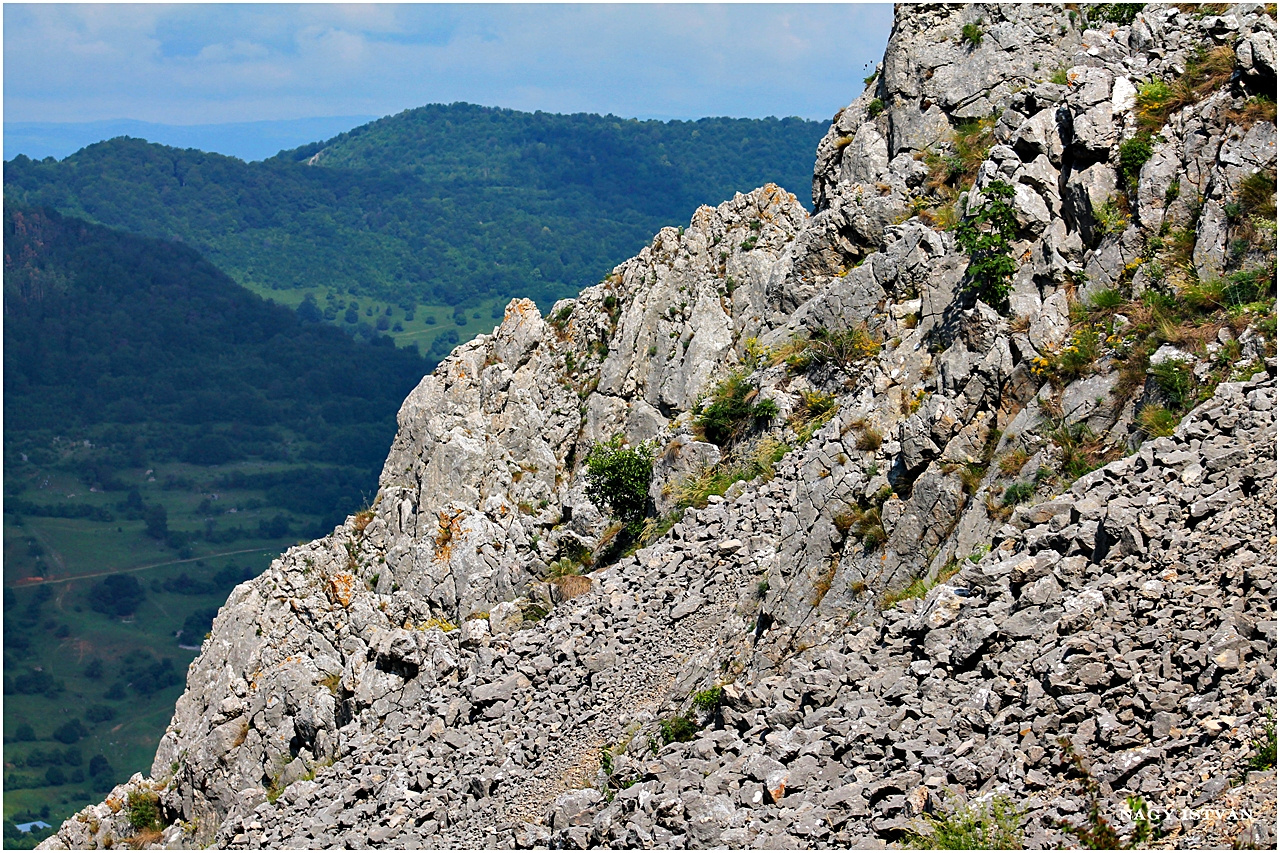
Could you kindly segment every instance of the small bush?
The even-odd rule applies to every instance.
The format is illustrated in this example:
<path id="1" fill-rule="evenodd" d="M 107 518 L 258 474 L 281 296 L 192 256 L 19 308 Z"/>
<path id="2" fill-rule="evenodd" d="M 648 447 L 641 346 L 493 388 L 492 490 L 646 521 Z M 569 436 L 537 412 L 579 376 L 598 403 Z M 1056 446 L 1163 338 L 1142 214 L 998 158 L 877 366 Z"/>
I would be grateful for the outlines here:
<path id="1" fill-rule="evenodd" d="M 418 626 L 418 630 L 438 629 L 445 633 L 456 630 L 458 626 L 445 617 L 439 616 L 433 616 Z"/>
<path id="2" fill-rule="evenodd" d="M 770 400 L 759 400 L 759 390 L 748 381 L 746 372 L 736 372 L 728 377 L 713 390 L 709 402 L 695 418 L 695 424 L 709 441 L 723 447 L 738 440 L 754 427 L 766 423 L 776 417 L 778 412 L 777 406 Z"/>
<path id="3" fill-rule="evenodd" d="M 550 580 L 573 575 L 580 575 L 583 567 L 582 562 L 572 557 L 564 557 L 553 562 L 549 565 L 546 573 L 544 579 Z"/>
<path id="4" fill-rule="evenodd" d="M 835 414 L 835 401 L 833 395 L 815 391 L 802 391 L 800 395 L 800 404 L 789 422 L 802 444 L 807 442 L 817 430 L 827 423 Z"/>
<path id="5" fill-rule="evenodd" d="M 967 463 L 960 470 L 960 478 L 963 494 L 971 496 L 976 493 L 977 489 L 981 483 L 986 474 L 987 470 L 986 466 L 978 463 Z"/>
<path id="6" fill-rule="evenodd" d="M 864 546 L 867 550 L 873 550 L 887 541 L 887 533 L 883 525 L 881 512 L 883 504 L 892 494 L 892 490 L 887 487 L 871 499 L 870 503 L 856 505 L 845 511 L 833 516 L 832 521 L 837 530 L 844 537 L 851 532 Z"/>
<path id="7" fill-rule="evenodd" d="M 1068 80 L 1066 68 L 1059 68 L 1050 75 L 1049 82 L 1059 85 L 1068 85 Z"/>
<path id="8" fill-rule="evenodd" d="M 1107 449 L 1103 439 L 1098 437 L 1086 423 L 1067 424 L 1063 419 L 1049 433 L 1049 437 L 1062 452 L 1062 473 L 1072 482 L 1087 473 L 1096 469 L 1118 457 L 1119 453 L 1115 448 Z M 1037 473 L 1037 477 L 1041 482 L 1045 479 Z"/>
<path id="9" fill-rule="evenodd" d="M 1276 749 L 1277 745 L 1276 726 L 1274 712 L 1269 712 L 1267 720 L 1264 725 L 1264 732 L 1263 737 L 1252 741 L 1254 753 L 1249 760 L 1249 769 L 1257 771 L 1273 770 L 1276 766 Z"/>
<path id="10" fill-rule="evenodd" d="M 1139 89 L 1135 97 L 1135 108 L 1140 127 L 1148 133 L 1154 133 L 1162 127 L 1168 115 L 1172 111 L 1169 107 L 1173 100 L 1174 95 L 1173 90 L 1165 81 L 1157 79 L 1144 84 Z"/>
<path id="11" fill-rule="evenodd" d="M 818 417 L 833 411 L 834 405 L 834 395 L 813 391 L 802 391 L 800 395 L 800 409 L 806 417 Z"/>
<path id="12" fill-rule="evenodd" d="M 697 723 L 687 715 L 669 717 L 659 722 L 659 735 L 664 745 L 676 742 L 687 742 L 693 740 L 697 735 L 699 729 Z"/>
<path id="13" fill-rule="evenodd" d="M 1034 495 L 1035 487 L 1033 482 L 1019 482 L 1009 486 L 1005 491 L 1002 500 L 1003 507 L 1011 507 L 1029 501 Z"/>
<path id="14" fill-rule="evenodd" d="M 642 542 L 651 542 L 667 532 L 679 520 L 681 511 L 689 507 L 704 508 L 707 504 L 707 499 L 713 495 L 723 495 L 735 482 L 751 480 L 757 477 L 771 478 L 774 466 L 791 448 L 788 444 L 766 437 L 756 442 L 751 449 L 736 460 L 723 460 L 720 465 L 707 469 L 697 476 L 688 478 L 676 488 L 673 494 L 677 509 L 660 521 L 652 521 L 642 536 Z"/>
<path id="15" fill-rule="evenodd" d="M 882 610 L 886 610 L 905 600 L 915 598 L 923 598 L 933 588 L 934 584 L 922 578 L 917 578 L 904 588 L 900 590 L 887 592 L 881 597 L 880 604 Z"/>
<path id="16" fill-rule="evenodd" d="M 159 806 L 159 796 L 153 792 L 147 791 L 134 791 L 129 793 L 127 804 L 129 821 L 131 826 L 138 831 L 162 828 Z"/>
<path id="17" fill-rule="evenodd" d="M 1020 828 L 1022 814 L 1007 797 L 995 796 L 986 806 L 973 804 L 947 814 L 928 817 L 929 829 L 924 833 L 908 833 L 907 844 L 919 849 L 973 850 L 978 849 L 1002 850 L 1007 849 L 1023 849 L 1023 835 Z"/>
<path id="18" fill-rule="evenodd" d="M 723 695 L 723 688 L 719 686 L 714 687 L 699 691 L 692 696 L 692 700 L 695 706 L 705 715 L 709 715 L 715 712 L 720 706 Z"/>
<path id="19" fill-rule="evenodd" d="M 799 373 L 828 364 L 833 364 L 846 369 L 877 354 L 882 347 L 871 335 L 864 323 L 843 331 L 831 331 L 824 328 L 815 329 L 808 340 L 796 337 L 789 343 L 770 352 L 771 364 L 785 363 L 792 372 Z"/>
<path id="20" fill-rule="evenodd" d="M 553 315 L 547 319 L 549 323 L 559 330 L 563 330 L 569 319 L 573 311 L 574 305 L 570 304 L 565 306 Z"/>
<path id="21" fill-rule="evenodd" d="M 1165 407 L 1156 405 L 1146 405 L 1139 414 L 1137 420 L 1138 425 L 1145 435 L 1152 438 L 1172 435 L 1178 424 L 1178 418 Z"/>
<path id="22" fill-rule="evenodd" d="M 598 507 L 629 527 L 634 527 L 637 533 L 646 513 L 649 483 L 652 477 L 652 453 L 649 447 L 629 448 L 622 446 L 621 436 L 607 443 L 598 443 L 592 447 L 587 459 L 587 497 Z"/>
<path id="23" fill-rule="evenodd" d="M 1016 235 L 1017 225 L 1011 200 L 1015 194 L 1014 187 L 1003 181 L 992 181 L 983 191 L 984 200 L 973 215 L 966 217 L 956 228 L 956 241 L 970 258 L 964 289 L 991 305 L 998 306 L 1005 302 L 1012 288 L 1011 278 L 1018 268 L 1011 251 L 1011 241 Z"/>
<path id="24" fill-rule="evenodd" d="M 963 26 L 961 36 L 962 40 L 968 43 L 972 49 L 980 46 L 984 33 L 980 22 L 971 22 Z"/>
<path id="25" fill-rule="evenodd" d="M 1158 133 L 1172 113 L 1205 98 L 1213 91 L 1229 81 L 1234 67 L 1234 49 L 1224 45 L 1206 51 L 1202 49 L 1186 63 L 1186 70 L 1172 85 L 1160 80 L 1149 81 L 1140 88 L 1135 99 L 1136 112 L 1140 131 L 1149 134 Z"/>
<path id="26" fill-rule="evenodd" d="M 867 107 L 867 118 L 874 119 L 884 112 L 885 106 L 884 102 L 880 99 L 877 98 L 872 100 Z"/>
<path id="27" fill-rule="evenodd" d="M 1152 146 L 1149 136 L 1144 135 L 1128 139 L 1119 146 L 1119 158 L 1118 173 L 1123 184 L 1132 189 L 1136 188 L 1141 168 L 1152 157 Z"/>

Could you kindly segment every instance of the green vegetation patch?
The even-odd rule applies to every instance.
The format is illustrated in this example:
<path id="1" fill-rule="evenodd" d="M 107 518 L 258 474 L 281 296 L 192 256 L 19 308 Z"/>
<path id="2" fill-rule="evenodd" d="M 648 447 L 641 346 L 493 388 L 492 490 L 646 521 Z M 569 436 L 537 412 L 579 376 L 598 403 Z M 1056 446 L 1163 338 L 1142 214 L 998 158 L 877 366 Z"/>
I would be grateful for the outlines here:
<path id="1" fill-rule="evenodd" d="M 714 388 L 708 397 L 695 412 L 695 425 L 708 441 L 724 447 L 741 439 L 754 428 L 765 425 L 778 415 L 778 406 L 771 400 L 761 397 L 759 388 L 749 381 L 749 374 L 745 371 L 739 371 L 731 374 Z"/>
<path id="2" fill-rule="evenodd" d="M 1018 266 L 1012 255 L 1011 242 L 1017 231 L 1016 219 L 1011 201 L 1015 194 L 1014 187 L 1003 181 L 993 181 L 982 190 L 983 200 L 971 214 L 963 219 L 956 229 L 957 243 L 970 258 L 963 289 L 990 305 L 999 306 L 1005 302 L 1012 288 L 1012 277 Z"/>
<path id="3" fill-rule="evenodd" d="M 243 286 L 264 290 L 329 287 L 363 301 L 356 321 L 374 323 L 364 315 L 367 299 L 398 305 L 403 301 L 451 306 L 529 295 L 545 306 L 598 279 L 599 270 L 637 252 L 661 227 L 685 222 L 697 205 L 717 202 L 773 181 L 798 191 L 810 185 L 813 153 L 828 124 L 797 119 L 705 119 L 698 121 L 636 121 L 607 116 L 530 113 L 457 104 L 428 106 L 387 117 L 332 138 L 257 163 L 122 138 L 92 145 L 60 161 L 14 158 L 5 167 L 5 200 L 43 206 L 152 237 L 175 237 L 196 248 Z M 330 322 L 344 323 L 345 310 Z"/>
<path id="4" fill-rule="evenodd" d="M 636 448 L 623 447 L 621 435 L 608 442 L 594 444 L 587 458 L 587 496 L 594 504 L 637 534 L 646 514 L 649 501 L 648 492 L 653 466 L 652 448 L 644 445 Z"/>
<path id="5" fill-rule="evenodd" d="M 927 816 L 928 828 L 922 832 L 910 832 L 906 842 L 908 846 L 919 849 L 978 850 L 1022 849 L 1024 845 L 1021 824 L 1023 814 L 1008 797 L 995 796 L 989 802 L 972 804 L 938 815 Z"/>

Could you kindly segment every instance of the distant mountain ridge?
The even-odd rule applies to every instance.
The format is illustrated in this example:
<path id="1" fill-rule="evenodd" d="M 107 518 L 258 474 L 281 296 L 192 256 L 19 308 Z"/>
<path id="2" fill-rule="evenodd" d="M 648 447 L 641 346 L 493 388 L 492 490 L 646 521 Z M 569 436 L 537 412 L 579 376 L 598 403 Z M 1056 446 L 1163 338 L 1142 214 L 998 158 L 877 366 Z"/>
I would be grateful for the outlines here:
<path id="1" fill-rule="evenodd" d="M 533 114 L 458 104 L 415 109 L 258 163 L 122 138 L 92 145 L 59 162 L 39 162 L 20 156 L 6 164 L 5 198 L 45 206 L 112 227 L 191 244 L 240 283 L 259 290 L 324 288 L 395 302 L 474 303 L 478 299 L 529 296 L 547 304 L 596 280 L 619 258 L 636 252 L 660 226 L 687 221 L 689 208 L 772 180 L 808 198 L 812 157 L 825 125 L 796 119 L 706 119 L 695 122 L 644 122 L 597 116 Z M 306 168 L 317 153 L 316 163 L 334 168 Z"/>
<path id="2" fill-rule="evenodd" d="M 249 161 L 265 159 L 308 140 L 324 138 L 372 120 L 373 116 L 359 115 L 184 125 L 179 125 L 124 119 L 83 122 L 6 122 L 4 128 L 4 159 L 12 159 L 21 154 L 34 159 L 53 157 L 61 159 L 89 145 L 121 136 L 139 137 L 160 144 L 181 148 L 195 148 Z"/>

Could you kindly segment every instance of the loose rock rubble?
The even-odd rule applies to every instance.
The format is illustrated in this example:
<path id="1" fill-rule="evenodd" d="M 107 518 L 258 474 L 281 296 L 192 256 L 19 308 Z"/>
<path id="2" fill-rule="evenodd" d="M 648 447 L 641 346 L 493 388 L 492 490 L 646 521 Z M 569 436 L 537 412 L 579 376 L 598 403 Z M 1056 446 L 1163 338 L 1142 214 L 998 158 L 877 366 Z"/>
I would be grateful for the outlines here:
<path id="1" fill-rule="evenodd" d="M 926 828 L 926 817 L 1008 796 L 1021 810 L 1027 847 L 1070 846 L 1091 805 L 1061 737 L 1097 781 L 1102 812 L 1122 833 L 1133 833 L 1125 798 L 1138 795 L 1161 816 L 1161 846 L 1275 846 L 1274 774 L 1247 769 L 1275 696 L 1276 362 L 1258 328 L 1219 331 L 1218 352 L 1231 343 L 1248 381 L 1225 382 L 1168 437 L 1145 442 L 1134 420 L 1161 393 L 1153 381 L 1126 392 L 1108 355 L 1089 374 L 1056 388 L 1032 367 L 1066 345 L 1073 301 L 1116 286 L 1137 294 L 1156 285 L 1141 262 L 1151 236 L 1177 228 L 1194 234 L 1193 264 L 1203 280 L 1235 267 L 1224 212 L 1247 177 L 1276 167 L 1274 123 L 1233 124 L 1251 91 L 1274 91 L 1275 19 L 1257 4 L 1206 17 L 1152 3 L 1129 25 L 1084 30 L 1059 6 L 900 6 L 882 67 L 865 92 L 839 113 L 816 155 L 813 214 L 772 184 L 697 213 L 544 318 L 528 300 L 514 300 L 496 331 L 461 346 L 406 399 L 375 503 L 324 538 L 288 550 L 264 575 L 234 590 L 195 663 L 152 767 L 66 822 L 44 848 L 152 844 L 128 825 L 128 796 L 154 792 L 169 825 L 156 845 L 168 847 L 810 847 L 895 844 Z M 1016 187 L 1018 273 L 1004 314 L 960 292 L 969 258 L 917 213 L 931 155 L 960 122 L 997 114 L 992 146 L 977 172 L 977 190 L 1001 179 Z M 673 488 L 710 465 L 733 466 L 775 441 L 793 447 L 765 473 L 684 510 L 667 533 L 635 553 L 582 576 L 550 578 L 550 564 L 606 542 L 609 522 L 586 497 L 582 463 L 593 445 L 616 435 L 659 451 L 650 493 L 662 514 L 677 511 Z M 1119 145 L 1135 131 L 1134 91 L 1148 77 L 1175 78 L 1202 44 L 1235 46 L 1232 83 L 1172 115 L 1132 187 L 1132 219 L 1119 231 L 1098 220 L 1118 181 Z M 694 411 L 726 376 L 741 371 L 780 415 L 752 441 L 721 449 L 697 435 Z M 799 372 L 768 356 L 817 332 L 863 328 L 876 347 L 845 363 Z M 1030 476 L 1061 461 L 1052 430 L 1085 426 L 1124 457 L 1075 481 Z M 796 424 L 806 397 L 831 395 L 831 419 L 806 433 Z M 1031 503 L 1000 513 L 998 499 L 1013 482 L 1031 483 Z M 858 535 L 849 518 L 878 505 L 879 540 Z M 942 578 L 926 595 L 887 606 L 881 595 Z M 1184 360 L 1202 378 L 1210 364 L 1169 344 L 1151 358 Z M 991 462 L 1017 449 L 1027 460 L 1015 478 Z M 1205 809 L 1250 811 L 1247 821 L 1195 816 Z M 664 744 L 679 717 L 695 738 Z M 964 24 L 981 26 L 978 45 L 961 40 Z"/>

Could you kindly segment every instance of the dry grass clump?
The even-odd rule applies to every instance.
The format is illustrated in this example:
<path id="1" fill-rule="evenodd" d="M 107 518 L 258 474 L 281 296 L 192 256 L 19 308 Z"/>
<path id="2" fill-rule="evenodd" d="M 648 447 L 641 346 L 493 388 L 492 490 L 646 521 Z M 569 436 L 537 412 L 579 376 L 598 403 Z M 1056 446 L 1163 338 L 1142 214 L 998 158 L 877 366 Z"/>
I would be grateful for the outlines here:
<path id="1" fill-rule="evenodd" d="M 580 575 L 565 575 L 554 578 L 551 582 L 559 591 L 561 600 L 566 601 L 590 592 L 592 585 L 590 578 Z"/>

